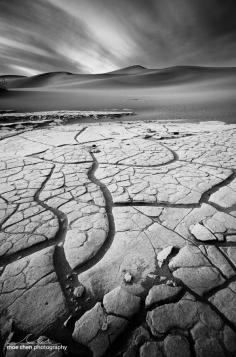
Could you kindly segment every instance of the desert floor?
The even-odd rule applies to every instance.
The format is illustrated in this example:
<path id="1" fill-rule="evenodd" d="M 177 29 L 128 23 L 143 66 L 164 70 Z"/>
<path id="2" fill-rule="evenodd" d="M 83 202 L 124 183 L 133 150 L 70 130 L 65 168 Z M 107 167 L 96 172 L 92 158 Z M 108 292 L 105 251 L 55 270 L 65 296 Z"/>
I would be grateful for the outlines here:
<path id="1" fill-rule="evenodd" d="M 68 346 L 70 356 L 175 357 L 236 356 L 236 125 L 218 122 L 188 123 L 181 121 L 114 121 L 107 123 L 77 123 L 65 125 L 60 124 L 29 130 L 22 125 L 15 130 L 2 130 L 0 144 L 0 281 L 1 333 L 3 341 L 12 330 L 11 341 L 18 341 L 31 333 L 36 345 L 45 340 L 35 340 L 44 334 L 50 339 Z M 54 356 L 63 356 L 63 352 L 55 352 Z M 6 356 L 14 356 L 8 351 Z M 36 356 L 30 352 L 27 356 Z"/>

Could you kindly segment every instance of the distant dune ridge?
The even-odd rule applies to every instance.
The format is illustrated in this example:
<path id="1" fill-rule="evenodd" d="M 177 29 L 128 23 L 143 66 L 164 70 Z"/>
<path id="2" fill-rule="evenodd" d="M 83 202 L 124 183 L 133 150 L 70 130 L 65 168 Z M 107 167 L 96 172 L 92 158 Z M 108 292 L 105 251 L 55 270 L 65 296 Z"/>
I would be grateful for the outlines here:
<path id="1" fill-rule="evenodd" d="M 139 65 L 132 66 L 101 74 L 75 74 L 68 72 L 53 72 L 45 73 L 29 77 L 13 75 L 0 76 L 9 82 L 9 88 L 53 87 L 65 86 L 75 88 L 75 86 L 82 87 L 92 82 L 92 86 L 104 86 L 104 87 L 113 85 L 122 86 L 153 86 L 175 84 L 177 85 L 185 82 L 215 80 L 218 78 L 231 77 L 236 77 L 236 67 L 214 67 L 180 66 L 172 67 L 161 69 L 149 69 Z"/>
<path id="2" fill-rule="evenodd" d="M 0 109 L 11 109 L 21 111 L 50 110 L 94 110 L 130 108 L 138 113 L 140 117 L 167 119 L 197 119 L 201 118 L 223 120 L 234 122 L 236 118 L 236 67 L 211 67 L 189 66 L 179 66 L 161 69 L 149 69 L 139 65 L 135 65 L 111 72 L 100 74 L 75 74 L 68 72 L 51 72 L 28 77 L 13 75 L 0 76 L 0 79 L 6 79 L 9 91 L 0 97 Z"/>

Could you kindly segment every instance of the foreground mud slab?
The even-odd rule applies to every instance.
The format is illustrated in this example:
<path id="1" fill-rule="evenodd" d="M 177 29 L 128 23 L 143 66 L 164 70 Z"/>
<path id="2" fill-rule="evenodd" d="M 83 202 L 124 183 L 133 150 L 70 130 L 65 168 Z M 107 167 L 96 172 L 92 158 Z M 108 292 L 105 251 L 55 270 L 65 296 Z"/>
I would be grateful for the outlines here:
<path id="1" fill-rule="evenodd" d="M 37 339 L 41 334 L 67 345 L 71 356 L 89 356 L 192 357 L 227 356 L 232 357 L 236 354 L 236 126 L 214 122 L 195 124 L 171 122 L 114 122 L 112 123 L 78 124 L 50 127 L 31 131 L 23 129 L 0 137 L 0 283 L 1 335 L 3 340 L 12 329 L 22 336 L 32 333 Z"/>

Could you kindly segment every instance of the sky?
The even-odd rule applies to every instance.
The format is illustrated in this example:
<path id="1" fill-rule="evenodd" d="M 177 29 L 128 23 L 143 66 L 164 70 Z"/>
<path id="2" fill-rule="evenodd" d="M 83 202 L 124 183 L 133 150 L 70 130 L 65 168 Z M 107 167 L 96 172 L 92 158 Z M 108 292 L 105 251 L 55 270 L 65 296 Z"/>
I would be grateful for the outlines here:
<path id="1" fill-rule="evenodd" d="M 236 0 L 230 0 L 0 0 L 0 74 L 16 74 L 30 76 L 44 72 L 59 71 L 64 71 L 76 73 L 102 73 L 133 65 L 141 65 L 148 68 L 160 68 L 179 65 L 230 66 L 236 66 Z"/>

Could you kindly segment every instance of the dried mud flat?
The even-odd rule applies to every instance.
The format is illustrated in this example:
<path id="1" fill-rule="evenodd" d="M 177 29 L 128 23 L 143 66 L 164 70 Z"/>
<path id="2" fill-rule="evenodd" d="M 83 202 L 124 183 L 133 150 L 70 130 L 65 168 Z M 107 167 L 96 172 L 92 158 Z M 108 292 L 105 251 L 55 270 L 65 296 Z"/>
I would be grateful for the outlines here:
<path id="1" fill-rule="evenodd" d="M 29 131 L 23 129 L 0 136 L 0 282 L 1 334 L 3 343 L 12 330 L 11 340 L 16 341 L 30 333 L 35 338 L 44 335 L 57 342 L 67 344 L 70 356 L 175 357 L 236 356 L 236 126 L 210 122 L 198 123 L 164 122 L 122 122 L 62 125 Z M 62 351 L 54 352 L 53 356 L 64 356 Z"/>

